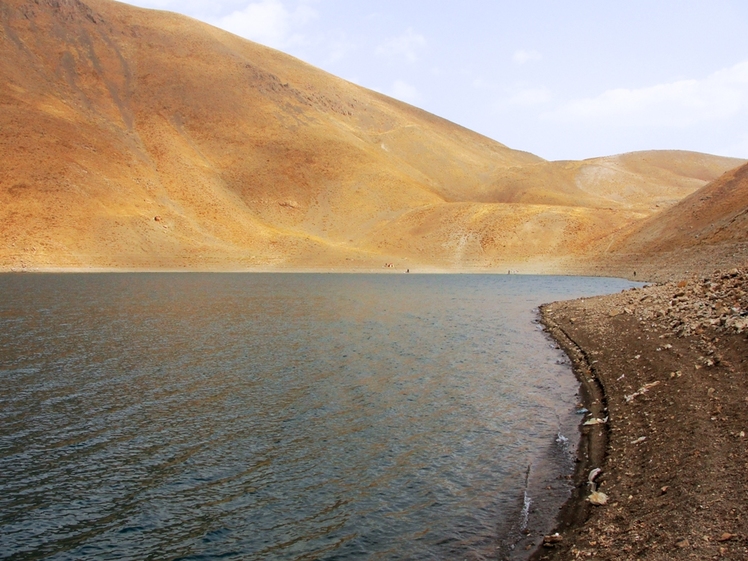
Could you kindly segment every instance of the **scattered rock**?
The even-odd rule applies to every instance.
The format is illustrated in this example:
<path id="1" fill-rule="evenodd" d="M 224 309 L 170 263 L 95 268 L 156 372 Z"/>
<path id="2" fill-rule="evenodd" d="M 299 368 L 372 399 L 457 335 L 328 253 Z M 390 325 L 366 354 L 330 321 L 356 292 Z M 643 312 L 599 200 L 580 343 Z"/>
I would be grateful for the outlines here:
<path id="1" fill-rule="evenodd" d="M 647 383 L 634 393 L 633 394 L 624 396 L 626 402 L 630 402 L 634 400 L 638 396 L 642 395 L 648 392 L 651 388 L 656 387 L 661 382 L 656 381 L 651 383 Z"/>
<path id="2" fill-rule="evenodd" d="M 600 468 L 596 468 L 592 470 L 591 470 L 588 476 L 588 482 L 590 483 L 594 482 L 596 478 L 597 478 L 602 471 Z"/>
<path id="3" fill-rule="evenodd" d="M 604 493 L 595 491 L 589 495 L 588 500 L 592 505 L 600 506 L 604 506 L 608 503 L 609 497 Z"/>
<path id="4" fill-rule="evenodd" d="M 748 400 L 745 383 L 748 322 L 748 267 L 724 275 L 717 273 L 679 283 L 658 284 L 609 296 L 552 304 L 553 318 L 543 315 L 544 323 L 573 359 L 580 381 L 594 392 L 580 407 L 589 407 L 584 434 L 588 447 L 581 455 L 576 479 L 587 491 L 585 518 L 564 527 L 564 541 L 543 555 L 553 561 L 590 557 L 604 561 L 645 557 L 654 561 L 685 558 L 746 558 L 742 535 L 715 529 L 733 529 L 748 517 L 745 446 L 748 429 Z M 591 475 L 597 465 L 605 471 L 606 507 L 599 506 L 598 484 Z M 595 448 L 596 438 L 605 439 L 605 449 Z M 604 389 L 604 396 L 595 395 L 593 385 Z M 607 416 L 607 431 L 590 425 L 601 425 Z M 571 326 L 567 318 L 580 318 Z M 623 309 L 625 315 L 610 313 Z"/>

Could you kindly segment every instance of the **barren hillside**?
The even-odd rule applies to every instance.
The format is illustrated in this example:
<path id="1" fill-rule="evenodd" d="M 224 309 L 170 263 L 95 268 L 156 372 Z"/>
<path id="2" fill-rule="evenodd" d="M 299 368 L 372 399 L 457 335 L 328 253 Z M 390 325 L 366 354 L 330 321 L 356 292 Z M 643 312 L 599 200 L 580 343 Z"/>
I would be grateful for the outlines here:
<path id="1" fill-rule="evenodd" d="M 728 172 L 691 195 L 672 208 L 633 227 L 611 248 L 615 251 L 638 252 L 661 252 L 696 246 L 748 241 L 748 164 Z"/>
<path id="2" fill-rule="evenodd" d="M 648 278 L 669 278 L 708 271 L 712 268 L 732 268 L 748 262 L 748 165 L 744 165 L 726 173 L 685 198 L 676 205 L 662 212 L 636 222 L 606 237 L 592 251 L 590 257 L 597 267 L 607 268 L 617 274 L 631 275 L 637 269 Z"/>
<path id="3" fill-rule="evenodd" d="M 475 267 L 562 270 L 603 236 L 673 204 L 742 161 L 684 152 L 645 152 L 578 162 L 548 162 L 528 153 L 515 150 L 425 112 L 337 78 L 293 58 L 183 16 L 133 7 L 106 0 L 1 0 L 0 5 L 0 218 L 0 270 L 75 267 L 233 269 L 272 268 L 366 268 L 396 261 L 398 267 L 463 268 Z"/>

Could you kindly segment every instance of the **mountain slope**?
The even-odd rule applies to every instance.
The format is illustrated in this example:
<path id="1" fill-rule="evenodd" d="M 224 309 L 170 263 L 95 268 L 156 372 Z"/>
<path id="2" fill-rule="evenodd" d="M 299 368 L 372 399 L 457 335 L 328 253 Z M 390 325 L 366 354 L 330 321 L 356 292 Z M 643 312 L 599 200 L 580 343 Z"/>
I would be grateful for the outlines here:
<path id="1" fill-rule="evenodd" d="M 429 244 L 423 264 L 461 266 L 448 242 L 452 231 L 481 239 L 482 254 L 467 261 L 476 266 L 496 266 L 528 258 L 523 234 L 554 241 L 561 232 L 577 232 L 574 242 L 557 246 L 561 254 L 581 251 L 589 242 L 654 211 L 657 204 L 670 205 L 740 161 L 689 153 L 652 152 L 579 162 L 551 162 L 510 148 L 420 110 L 342 80 L 288 56 L 180 15 L 136 8 L 107 0 L 3 0 L 0 4 L 0 152 L 0 267 L 237 268 L 284 265 L 305 267 L 376 263 L 396 257 L 418 260 L 417 244 Z M 508 252 L 500 240 L 507 215 L 517 223 Z M 546 212 L 558 217 L 548 231 L 534 217 Z M 396 237 L 411 236 L 413 229 L 442 233 L 398 242 Z M 546 249 L 532 254 L 542 261 Z"/>
<path id="2" fill-rule="evenodd" d="M 744 165 L 724 174 L 665 211 L 634 223 L 612 234 L 597 246 L 595 259 L 618 271 L 644 270 L 649 278 L 667 278 L 657 273 L 658 269 L 677 271 L 682 275 L 717 267 L 730 268 L 741 266 L 748 260 L 748 165 Z"/>
<path id="3" fill-rule="evenodd" d="M 708 246 L 722 243 L 743 242 L 748 241 L 748 164 L 728 172 L 684 199 L 680 203 L 655 217 L 650 218 L 635 226 L 617 241 L 611 250 L 623 252 L 656 253 L 698 246 Z"/>

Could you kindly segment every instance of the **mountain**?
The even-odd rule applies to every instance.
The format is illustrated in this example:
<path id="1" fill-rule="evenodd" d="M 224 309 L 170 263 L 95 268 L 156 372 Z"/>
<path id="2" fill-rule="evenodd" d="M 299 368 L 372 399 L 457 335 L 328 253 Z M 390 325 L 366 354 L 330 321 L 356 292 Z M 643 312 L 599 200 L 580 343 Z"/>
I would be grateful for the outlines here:
<path id="1" fill-rule="evenodd" d="M 674 206 L 662 212 L 637 222 L 613 234 L 600 245 L 606 245 L 599 260 L 621 270 L 634 269 L 644 270 L 649 278 L 658 278 L 657 269 L 676 271 L 682 275 L 717 268 L 733 268 L 748 261 L 748 165 L 744 165 L 726 173 L 685 198 Z"/>
<path id="2" fill-rule="evenodd" d="M 552 162 L 508 147 L 431 114 L 340 79 L 289 56 L 180 15 L 137 8 L 108 0 L 1 0 L 0 7 L 0 269 L 66 268 L 71 267 L 134 269 L 368 268 L 388 262 L 425 268 L 523 267 L 529 270 L 561 270 L 604 236 L 668 207 L 743 161 L 687 152 L 646 152 L 575 162 Z"/>

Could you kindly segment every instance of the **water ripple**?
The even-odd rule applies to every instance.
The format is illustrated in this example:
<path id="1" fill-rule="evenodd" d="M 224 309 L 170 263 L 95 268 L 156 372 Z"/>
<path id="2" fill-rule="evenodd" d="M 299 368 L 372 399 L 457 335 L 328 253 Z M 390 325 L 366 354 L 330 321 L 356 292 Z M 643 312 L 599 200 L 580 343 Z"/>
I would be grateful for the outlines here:
<path id="1" fill-rule="evenodd" d="M 532 321 L 533 308 L 543 301 L 622 288 L 627 284 L 608 280 L 476 276 L 252 275 L 0 275 L 0 559 L 19 559 L 372 559 L 493 558 L 505 520 L 520 515 L 528 465 L 552 450 L 556 462 L 546 476 L 571 457 L 554 442 L 558 434 L 573 434 L 575 382 Z"/>

